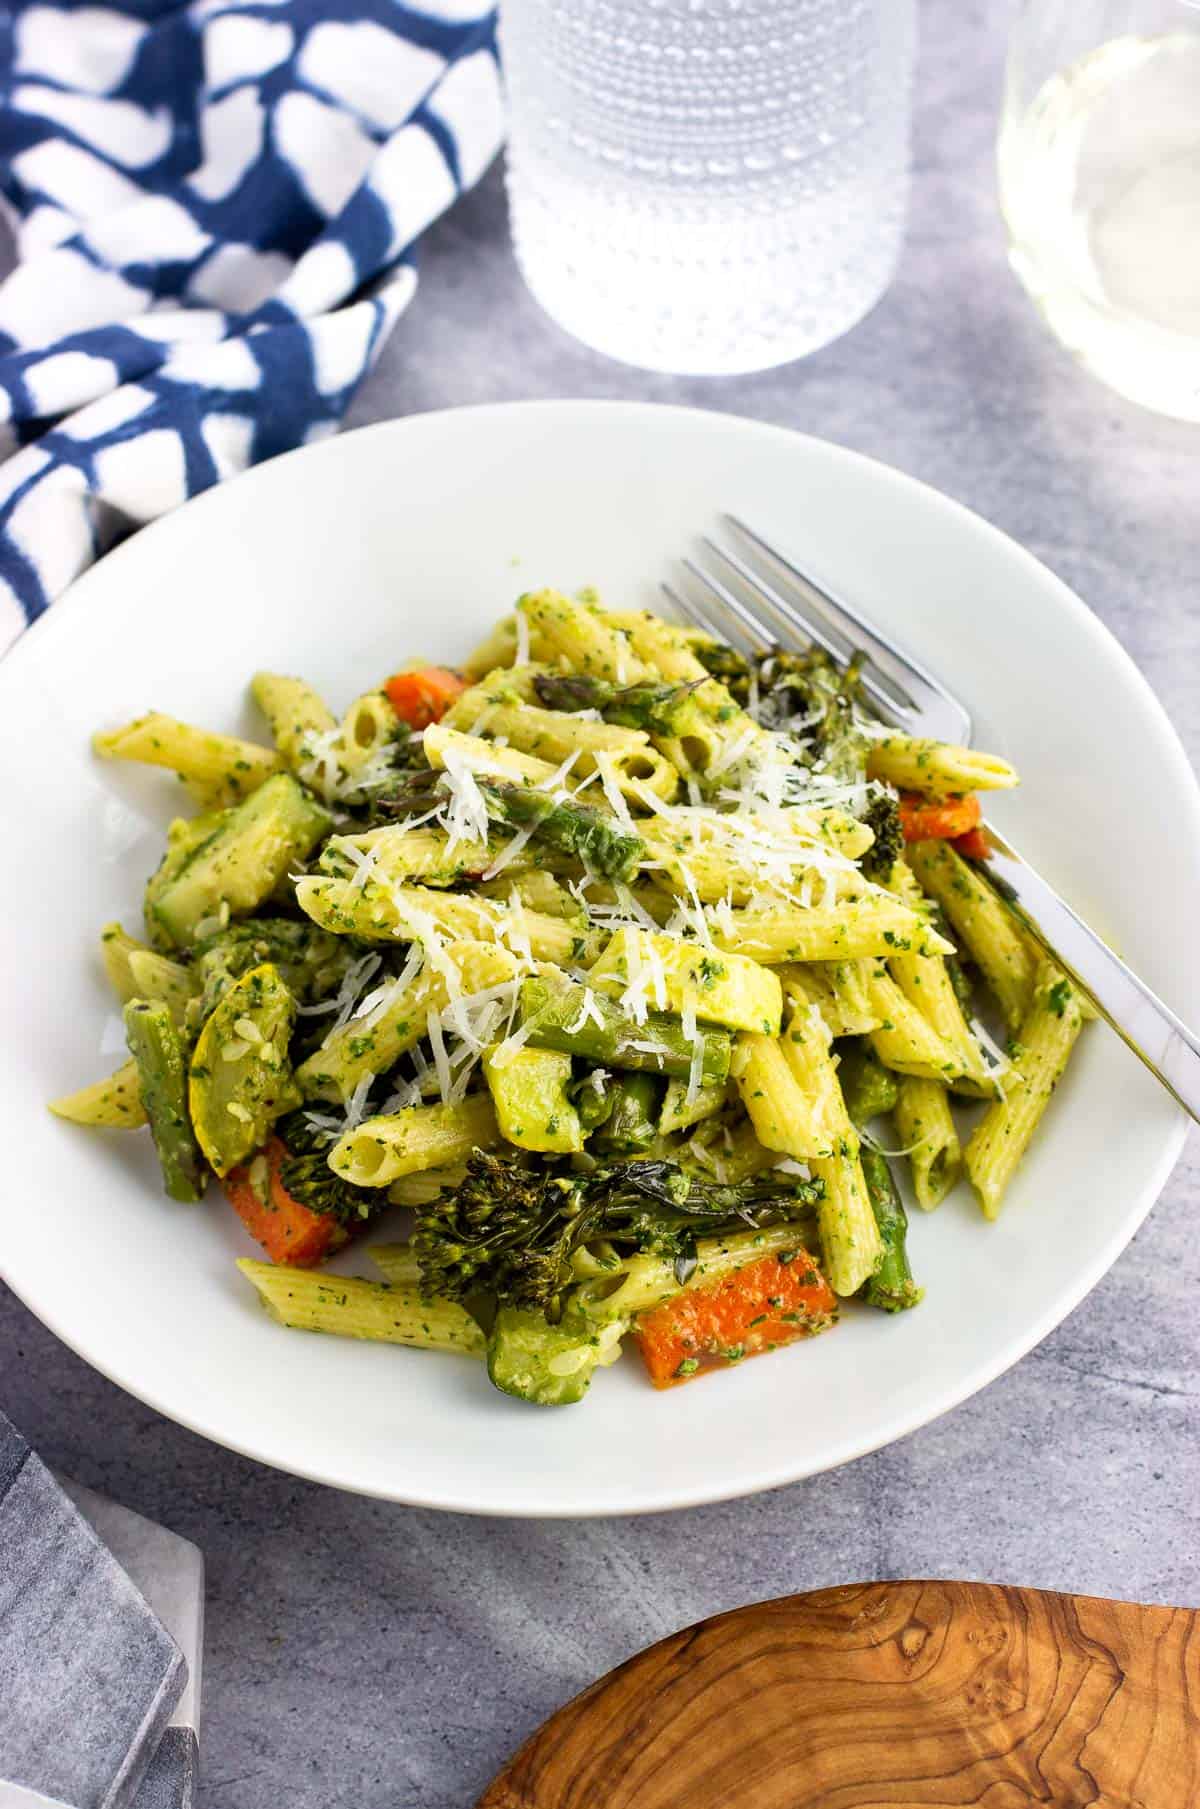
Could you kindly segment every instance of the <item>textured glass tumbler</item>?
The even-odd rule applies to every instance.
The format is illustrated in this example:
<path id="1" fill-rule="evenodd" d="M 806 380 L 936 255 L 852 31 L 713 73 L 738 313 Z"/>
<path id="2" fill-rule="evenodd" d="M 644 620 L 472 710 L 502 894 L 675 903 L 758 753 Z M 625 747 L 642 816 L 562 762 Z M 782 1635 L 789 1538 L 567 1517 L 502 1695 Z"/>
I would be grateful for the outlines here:
<path id="1" fill-rule="evenodd" d="M 1162 413 L 1197 423 L 1200 416 L 1200 0 L 1025 0 L 1013 31 L 998 161 L 1001 204 L 1009 230 L 1012 266 L 1057 336 L 1088 368 L 1122 394 Z"/>
<path id="2" fill-rule="evenodd" d="M 528 286 L 548 314 L 580 340 L 613 357 L 652 369 L 695 374 L 735 373 L 774 366 L 817 349 L 855 325 L 885 291 L 898 259 L 907 204 L 911 78 L 915 44 L 915 0 L 501 0 L 501 43 L 511 102 L 509 185 L 515 251 Z"/>

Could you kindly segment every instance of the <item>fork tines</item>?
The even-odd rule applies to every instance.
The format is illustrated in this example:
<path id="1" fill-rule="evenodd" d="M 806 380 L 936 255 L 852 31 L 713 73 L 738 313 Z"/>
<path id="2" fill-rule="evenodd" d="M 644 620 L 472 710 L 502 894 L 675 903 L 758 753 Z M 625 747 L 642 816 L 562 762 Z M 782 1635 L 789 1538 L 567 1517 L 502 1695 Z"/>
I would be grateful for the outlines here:
<path id="1" fill-rule="evenodd" d="M 757 653 L 775 645 L 793 649 L 816 644 L 841 665 L 859 656 L 863 689 L 882 718 L 907 730 L 967 744 L 971 727 L 969 712 L 939 681 L 864 616 L 807 573 L 738 516 L 725 515 L 725 522 L 747 549 L 747 557 L 703 536 L 704 560 L 686 557 L 681 562 L 691 582 L 683 586 L 662 585 L 663 591 L 675 611 L 718 638 Z"/>

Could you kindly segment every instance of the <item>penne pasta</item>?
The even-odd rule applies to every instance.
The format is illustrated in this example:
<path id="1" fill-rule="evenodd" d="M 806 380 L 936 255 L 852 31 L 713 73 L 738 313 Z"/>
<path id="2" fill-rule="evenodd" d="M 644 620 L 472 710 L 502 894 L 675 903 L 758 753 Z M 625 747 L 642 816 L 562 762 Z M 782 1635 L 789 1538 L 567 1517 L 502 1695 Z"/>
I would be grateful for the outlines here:
<path id="1" fill-rule="evenodd" d="M 151 712 L 117 729 L 96 734 L 93 738 L 93 750 L 103 758 L 159 766 L 175 772 L 203 810 L 232 806 L 255 790 L 284 764 L 278 754 L 244 739 L 203 730 L 158 712 Z"/>
<path id="2" fill-rule="evenodd" d="M 945 952 L 952 946 L 898 901 L 883 894 L 871 894 L 830 905 L 815 905 L 803 911 L 794 907 L 758 910 L 707 911 L 706 918 L 715 947 L 743 953 L 766 965 L 817 961 L 835 964 L 867 956 L 887 956 L 898 938 L 905 938 L 922 951 Z"/>
<path id="3" fill-rule="evenodd" d="M 490 1095 L 482 1093 L 458 1103 L 415 1106 L 393 1114 L 372 1118 L 344 1134 L 329 1153 L 329 1164 L 334 1173 L 358 1186 L 383 1188 L 402 1176 L 464 1160 L 474 1149 L 493 1147 L 501 1135 Z"/>
<path id="4" fill-rule="evenodd" d="M 599 961 L 589 970 L 589 984 L 633 1007 L 651 1006 L 739 1030 L 754 1030 L 777 1036 L 781 1025 L 782 991 L 775 973 L 744 955 L 715 952 L 682 938 L 635 929 L 621 929 L 612 937 Z"/>
<path id="5" fill-rule="evenodd" d="M 946 1088 L 940 1082 L 906 1075 L 900 1079 L 894 1117 L 899 1143 L 908 1157 L 916 1202 L 924 1210 L 929 1211 L 938 1206 L 957 1181 L 962 1168 L 962 1152 L 958 1135 L 950 1110 Z"/>
<path id="6" fill-rule="evenodd" d="M 1065 976 L 1049 962 L 1039 971 L 1034 1001 L 1019 1030 L 1011 1075 L 1006 1080 L 1004 1097 L 990 1106 L 970 1137 L 963 1152 L 966 1171 L 988 1218 L 996 1218 L 1008 1187 L 1066 1067 L 1084 1020 L 1077 993 Z"/>
<path id="7" fill-rule="evenodd" d="M 788 1152 L 801 1158 L 832 1157 L 843 1149 L 857 1148 L 858 1140 L 850 1121 L 831 1049 L 831 1036 L 818 1006 L 793 1009 L 779 1044 L 803 1102 L 791 1131 L 795 1147 Z"/>
<path id="8" fill-rule="evenodd" d="M 976 750 L 937 741 L 893 733 L 874 742 L 868 757 L 867 768 L 870 777 L 885 781 L 900 788 L 936 796 L 1008 788 L 1017 785 L 1017 774 L 1011 765 L 998 757 Z"/>
<path id="9" fill-rule="evenodd" d="M 958 1078 L 961 1071 L 960 1053 L 946 1042 L 905 995 L 883 964 L 877 964 L 870 972 L 867 982 L 870 1003 L 879 1020 L 877 1027 L 869 1033 L 869 1040 L 880 1061 L 896 1072 L 944 1082 Z"/>
<path id="10" fill-rule="evenodd" d="M 764 1148 L 799 1160 L 829 1151 L 820 1120 L 820 1102 L 810 1098 L 794 1072 L 777 1037 L 746 1032 L 737 1038 L 730 1071 L 758 1141 Z"/>
<path id="11" fill-rule="evenodd" d="M 49 1108 L 56 1116 L 81 1125 L 123 1129 L 134 1129 L 147 1123 L 146 1114 L 141 1102 L 136 1063 L 131 1059 L 123 1064 L 112 1075 L 52 1101 Z"/>
<path id="12" fill-rule="evenodd" d="M 486 1343 L 480 1327 L 460 1305 L 444 1300 L 423 1300 L 415 1290 L 351 1277 L 327 1276 L 286 1265 L 274 1265 L 250 1259 L 238 1259 L 237 1268 L 253 1284 L 267 1313 L 284 1326 L 338 1336 L 481 1357 Z"/>
<path id="13" fill-rule="evenodd" d="M 302 910 L 318 924 L 336 934 L 351 935 L 369 942 L 380 943 L 502 938 L 511 950 L 527 944 L 534 960 L 567 965 L 596 958 L 598 940 L 592 932 L 583 933 L 563 918 L 552 918 L 523 907 L 506 909 L 495 901 L 416 886 L 387 886 L 371 880 L 365 884 L 326 877 L 308 877 L 296 882 L 296 900 Z"/>
<path id="14" fill-rule="evenodd" d="M 315 690 L 303 680 L 262 671 L 254 675 L 250 686 L 252 697 L 267 721 L 277 750 L 289 767 L 295 770 L 314 739 L 336 732 L 338 722 Z"/>
<path id="15" fill-rule="evenodd" d="M 924 842 L 911 845 L 906 857 L 923 890 L 938 901 L 998 1001 L 1010 1030 L 1017 1028 L 1032 1002 L 1036 963 L 1029 944 L 999 896 L 955 850 L 943 842 Z"/>
<path id="16" fill-rule="evenodd" d="M 810 1164 L 813 1175 L 822 1182 L 825 1192 L 818 1209 L 824 1272 L 834 1293 L 845 1298 L 854 1294 L 869 1280 L 882 1256 L 882 1245 L 856 1144 L 830 1157 L 814 1159 Z"/>
<path id="17" fill-rule="evenodd" d="M 331 1031 L 316 1050 L 296 1068 L 295 1079 L 305 1098 L 346 1102 L 366 1077 L 387 1072 L 403 1054 L 415 1047 L 427 1035 L 429 1015 L 444 1012 L 450 1003 L 450 981 L 460 998 L 512 983 L 518 971 L 518 963 L 508 950 L 498 944 L 465 940 L 446 944 L 438 950 L 437 965 L 428 960 L 412 978 L 406 979 L 403 973 L 375 988 L 347 1021 Z"/>
<path id="18" fill-rule="evenodd" d="M 648 676 L 648 668 L 634 653 L 628 636 L 605 617 L 603 613 L 551 589 L 524 595 L 518 600 L 517 610 L 527 624 L 535 657 L 556 659 L 575 671 L 603 678 L 621 686 Z"/>

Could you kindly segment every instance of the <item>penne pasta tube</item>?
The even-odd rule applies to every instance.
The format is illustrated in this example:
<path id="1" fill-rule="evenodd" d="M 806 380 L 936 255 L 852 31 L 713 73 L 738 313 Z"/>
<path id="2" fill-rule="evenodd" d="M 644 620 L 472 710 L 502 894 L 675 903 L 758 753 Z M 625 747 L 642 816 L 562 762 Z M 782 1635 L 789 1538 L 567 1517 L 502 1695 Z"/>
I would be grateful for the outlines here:
<path id="1" fill-rule="evenodd" d="M 309 744 L 318 737 L 333 733 L 337 728 L 337 720 L 314 689 L 304 680 L 264 671 L 254 674 L 250 687 L 252 697 L 267 720 L 275 747 L 293 771 L 301 761 Z"/>
<path id="2" fill-rule="evenodd" d="M 352 935 L 369 942 L 503 939 L 514 952 L 527 942 L 534 960 L 564 965 L 596 959 L 601 939 L 592 931 L 582 932 L 569 921 L 519 907 L 506 909 L 497 901 L 416 886 L 387 886 L 371 881 L 365 884 L 328 877 L 304 877 L 296 883 L 296 901 L 305 914 L 332 933 Z"/>
<path id="3" fill-rule="evenodd" d="M 810 1164 L 811 1173 L 825 1185 L 825 1195 L 818 1207 L 824 1270 L 833 1292 L 844 1298 L 856 1293 L 872 1275 L 884 1252 L 858 1152 L 857 1141 L 832 1157 L 813 1159 Z"/>
<path id="4" fill-rule="evenodd" d="M 804 1161 L 815 1154 L 828 1154 L 832 1146 L 826 1128 L 823 1099 L 808 1095 L 785 1055 L 783 1043 L 777 1037 L 748 1033 L 737 1037 L 730 1070 L 757 1139 L 764 1148 Z"/>
<path id="5" fill-rule="evenodd" d="M 636 656 L 625 633 L 607 620 L 603 613 L 551 589 L 524 595 L 518 600 L 517 609 L 528 625 L 535 657 L 556 659 L 574 670 L 626 686 L 650 675 L 644 662 Z"/>
<path id="6" fill-rule="evenodd" d="M 850 1120 L 830 1045 L 831 1037 L 819 1007 L 812 1005 L 792 1011 L 779 1044 L 804 1103 L 792 1126 L 793 1154 L 801 1159 L 833 1156 L 843 1148 L 857 1148 L 857 1138 Z"/>
<path id="7" fill-rule="evenodd" d="M 98 733 L 93 737 L 93 750 L 103 758 L 154 765 L 176 772 L 202 809 L 223 808 L 245 798 L 284 764 L 279 754 L 242 738 L 206 731 L 158 712 L 151 712 L 115 730 Z"/>
<path id="8" fill-rule="evenodd" d="M 344 1134 L 329 1153 L 329 1165 L 334 1172 L 357 1185 L 381 1188 L 405 1175 L 465 1160 L 475 1148 L 492 1148 L 501 1138 L 491 1097 L 483 1092 L 455 1104 L 439 1103 L 412 1107 L 396 1113 L 372 1118 Z"/>
<path id="9" fill-rule="evenodd" d="M 70 1094 L 51 1101 L 48 1109 L 56 1116 L 83 1125 L 124 1129 L 137 1128 L 147 1122 L 146 1114 L 141 1102 L 136 1061 L 130 1059 L 111 1075 Z"/>
<path id="10" fill-rule="evenodd" d="M 958 853 L 944 842 L 934 841 L 911 844 L 906 858 L 924 891 L 937 900 L 998 1001 L 1009 1029 L 1017 1029 L 1032 1002 L 1036 963 L 1029 944 L 1000 897 Z"/>
<path id="11" fill-rule="evenodd" d="M 899 734 L 891 734 L 872 745 L 868 757 L 868 775 L 904 789 L 936 796 L 1010 788 L 1018 784 L 1018 775 L 1010 764 L 996 756 L 965 747 Z"/>
<path id="12" fill-rule="evenodd" d="M 255 1288 L 266 1311 L 283 1326 L 352 1338 L 481 1357 L 485 1348 L 485 1338 L 476 1321 L 457 1303 L 441 1299 L 424 1299 L 413 1289 L 351 1277 L 336 1276 L 289 1266 L 239 1258 L 237 1266 Z"/>
<path id="13" fill-rule="evenodd" d="M 399 717 L 384 692 L 376 691 L 363 694 L 353 702 L 342 721 L 339 734 L 339 758 L 343 771 L 348 774 L 356 773 L 371 759 L 395 739 L 399 728 Z"/>
<path id="14" fill-rule="evenodd" d="M 925 1211 L 933 1210 L 954 1186 L 962 1170 L 962 1151 L 944 1085 L 936 1081 L 905 1075 L 900 1080 L 893 1116 L 899 1141 L 908 1156 L 916 1202 Z"/>
<path id="15" fill-rule="evenodd" d="M 945 1082 L 958 1077 L 961 1067 L 961 1056 L 940 1035 L 904 994 L 884 965 L 878 963 L 870 972 L 867 983 L 870 1002 L 879 1019 L 878 1027 L 868 1034 L 876 1055 L 883 1064 L 897 1072 Z"/>
<path id="16" fill-rule="evenodd" d="M 888 955 L 899 937 L 910 939 L 915 947 L 932 952 L 947 952 L 952 946 L 898 900 L 882 894 L 871 894 L 806 909 L 789 908 L 705 911 L 714 946 L 747 955 L 766 965 L 816 961 L 837 963 L 862 957 Z"/>
<path id="17" fill-rule="evenodd" d="M 963 1154 L 966 1171 L 980 1199 L 986 1217 L 995 1219 L 1010 1181 L 1029 1144 L 1064 1071 L 1084 1021 L 1078 995 L 1064 975 L 1049 963 L 1039 973 L 1034 1002 L 1019 1030 L 1017 1048 L 1003 1098 L 990 1106 L 969 1138 Z"/>

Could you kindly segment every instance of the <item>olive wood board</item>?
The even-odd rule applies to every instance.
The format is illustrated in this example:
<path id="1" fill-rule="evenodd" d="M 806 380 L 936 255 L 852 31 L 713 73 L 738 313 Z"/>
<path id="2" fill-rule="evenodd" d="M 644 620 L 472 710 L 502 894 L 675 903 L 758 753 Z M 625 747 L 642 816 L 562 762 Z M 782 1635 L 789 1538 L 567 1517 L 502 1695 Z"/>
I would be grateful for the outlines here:
<path id="1" fill-rule="evenodd" d="M 944 1809 L 957 1804 L 1002 1809 L 1042 1803 L 1060 1809 L 1195 1809 L 1200 1803 L 1200 1616 L 1197 1611 L 970 1582 L 905 1580 L 844 1586 L 755 1605 L 699 1623 L 639 1653 L 563 1707 L 536 1732 L 478 1801 L 477 1809 L 814 1809 Z"/>

